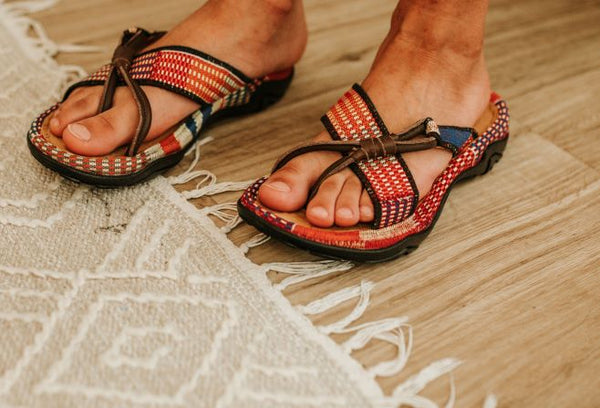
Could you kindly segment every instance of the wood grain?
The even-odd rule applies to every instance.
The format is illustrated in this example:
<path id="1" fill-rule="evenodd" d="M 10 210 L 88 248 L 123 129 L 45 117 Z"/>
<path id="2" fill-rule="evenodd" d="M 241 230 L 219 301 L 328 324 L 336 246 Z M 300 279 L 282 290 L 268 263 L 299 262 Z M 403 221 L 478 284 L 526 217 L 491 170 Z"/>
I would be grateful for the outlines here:
<path id="1" fill-rule="evenodd" d="M 508 100 L 513 118 L 510 143 L 504 158 L 488 176 L 456 187 L 434 232 L 415 253 L 391 263 L 359 266 L 349 271 L 299 285 L 284 291 L 292 303 L 304 303 L 366 278 L 377 283 L 371 305 L 361 321 L 408 315 L 414 328 L 415 346 L 408 365 L 401 375 L 379 380 L 386 392 L 435 359 L 453 356 L 465 361 L 455 372 L 458 407 L 478 407 L 488 391 L 498 394 L 501 407 L 600 407 L 600 142 L 600 1 L 538 0 L 493 0 L 487 22 L 486 55 L 494 87 Z M 289 93 L 280 103 L 260 114 L 219 124 L 207 132 L 216 139 L 203 148 L 200 167 L 213 171 L 222 180 L 240 181 L 266 174 L 277 155 L 320 131 L 319 117 L 350 84 L 363 78 L 387 29 L 394 0 L 306 0 L 311 40 Z M 79 64 L 90 70 L 105 62 L 122 29 L 132 25 L 167 29 L 199 5 L 196 0 L 179 0 L 174 8 L 172 2 L 140 0 L 63 0 L 59 5 L 36 16 L 46 26 L 51 37 L 59 41 L 103 45 L 107 52 L 81 55 L 58 55 L 59 62 Z M 250 251 L 250 258 L 256 262 L 315 259 L 310 255 L 274 241 Z M 378 342 L 354 355 L 368 366 L 391 356 L 394 350 Z M 445 378 L 429 386 L 424 393 L 442 404 L 449 388 Z M 327 323 L 343 316 L 355 306 L 350 301 L 334 312 L 316 316 L 315 323 Z M 230 236 L 238 244 L 256 233 L 252 227 L 240 226 Z M 193 201 L 198 206 L 235 199 L 236 193 Z M 187 161 L 172 172 L 180 172 Z M 274 272 L 273 281 L 282 279 Z"/>

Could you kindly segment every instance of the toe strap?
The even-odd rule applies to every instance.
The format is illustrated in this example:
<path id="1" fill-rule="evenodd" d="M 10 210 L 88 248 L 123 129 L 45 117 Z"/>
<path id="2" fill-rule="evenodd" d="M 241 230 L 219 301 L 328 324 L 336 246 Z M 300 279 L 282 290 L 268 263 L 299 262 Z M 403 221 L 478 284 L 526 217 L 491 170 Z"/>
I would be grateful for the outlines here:
<path id="1" fill-rule="evenodd" d="M 439 126 L 430 118 L 425 118 L 401 133 L 390 134 L 365 92 L 358 85 L 354 85 L 322 119 L 334 140 L 330 141 L 304 144 L 285 154 L 274 166 L 273 173 L 294 158 L 310 152 L 321 151 L 329 151 L 341 153 L 342 157 L 325 169 L 311 188 L 307 200 L 313 199 L 325 179 L 349 167 L 356 173 L 371 198 L 375 208 L 374 228 L 382 228 L 400 222 L 412 214 L 418 200 L 418 192 L 409 170 L 399 154 L 403 153 L 430 149 L 440 145 L 441 136 Z"/>
<path id="2" fill-rule="evenodd" d="M 117 75 L 121 78 L 127 86 L 137 106 L 139 119 L 135 134 L 125 153 L 126 156 L 135 156 L 141 144 L 148 134 L 152 121 L 152 116 L 151 107 L 146 94 L 138 83 L 131 76 L 129 72 L 135 55 L 164 35 L 164 32 L 157 32 L 151 33 L 143 29 L 136 28 L 127 30 L 123 34 L 121 42 L 114 52 L 112 60 L 110 64 L 111 68 L 107 78 L 104 82 L 104 87 L 98 110 L 98 113 L 104 112 L 111 107 L 118 84 Z"/>
<path id="3" fill-rule="evenodd" d="M 406 164 L 399 154 L 390 154 L 348 163 L 349 167 L 356 173 L 370 197 L 374 207 L 374 228 L 383 228 L 401 222 L 413 213 L 418 201 L 418 191 L 413 178 Z M 357 83 L 339 99 L 321 119 L 324 125 L 334 140 L 349 141 L 359 141 L 392 137 L 368 95 Z M 395 140 L 400 142 L 410 140 L 421 134 L 427 134 L 428 137 L 437 136 L 437 129 L 431 119 L 425 119 L 400 135 L 396 135 Z M 336 171 L 332 167 L 329 171 Z M 431 143 L 428 139 L 425 143 Z M 323 180 L 328 176 L 324 175 Z"/>
<path id="4" fill-rule="evenodd" d="M 151 32 L 138 28 L 125 31 L 119 44 L 114 53 L 111 63 L 106 65 L 85 79 L 72 85 L 65 94 L 63 100 L 67 98 L 71 92 L 80 87 L 103 85 L 104 88 L 98 110 L 102 112 L 112 107 L 115 90 L 121 86 L 128 86 L 138 107 L 139 121 L 135 135 L 125 154 L 131 156 L 135 155 L 150 129 L 151 119 L 150 104 L 141 86 L 152 86 L 161 88 L 188 98 L 202 107 L 210 106 L 213 111 L 231 106 L 244 104 L 248 102 L 253 91 L 261 84 L 261 80 L 250 79 L 234 67 L 209 55 L 188 47 L 170 46 L 155 48 L 140 54 L 142 50 L 152 44 L 162 36 L 164 32 Z"/>
<path id="5" fill-rule="evenodd" d="M 287 153 L 277 161 L 272 171 L 274 173 L 294 158 L 307 153 L 318 151 L 329 151 L 341 153 L 343 156 L 323 171 L 311 188 L 308 198 L 309 202 L 314 197 L 322 184 L 326 179 L 352 165 L 356 165 L 364 161 L 375 160 L 402 153 L 430 149 L 437 146 L 439 134 L 435 133 L 421 136 L 419 130 L 426 132 L 425 121 L 433 121 L 428 118 L 404 134 L 396 135 L 384 135 L 380 137 L 354 141 L 339 141 L 308 143 L 300 146 Z M 409 131 L 411 139 L 406 140 Z"/>
<path id="6" fill-rule="evenodd" d="M 439 126 L 430 118 L 425 118 L 399 134 L 391 134 L 384 123 L 368 95 L 357 83 L 321 118 L 323 123 L 333 139 L 347 144 L 346 148 L 352 150 L 343 152 L 343 156 L 324 171 L 312 188 L 309 199 L 313 197 L 324 180 L 349 166 L 357 175 L 373 202 L 375 213 L 373 228 L 384 228 L 401 222 L 413 214 L 419 199 L 418 191 L 413 176 L 399 153 L 430 149 L 437 146 L 449 149 L 455 156 L 475 134 L 474 129 L 445 126 Z"/>
<path id="7" fill-rule="evenodd" d="M 241 96 L 239 92 L 259 85 L 255 79 L 249 78 L 234 67 L 203 52 L 184 46 L 165 46 L 151 49 L 136 55 L 133 59 L 129 71 L 131 78 L 143 86 L 152 86 L 161 88 L 185 97 L 202 106 L 206 106 L 227 97 L 234 95 L 239 99 L 243 99 L 251 92 L 244 92 Z M 66 91 L 63 99 L 67 98 L 74 90 L 80 87 L 103 85 L 110 75 L 113 68 L 113 64 L 107 64 L 81 81 L 74 84 Z M 121 86 L 126 85 L 121 78 L 116 78 L 117 84 Z"/>

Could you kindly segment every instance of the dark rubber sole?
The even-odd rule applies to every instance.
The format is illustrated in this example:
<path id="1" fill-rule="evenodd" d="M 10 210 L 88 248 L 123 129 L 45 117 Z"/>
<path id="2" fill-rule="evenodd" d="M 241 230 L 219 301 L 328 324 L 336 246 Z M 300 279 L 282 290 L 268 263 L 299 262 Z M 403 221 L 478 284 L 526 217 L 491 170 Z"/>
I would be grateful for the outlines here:
<path id="1" fill-rule="evenodd" d="M 331 246 L 304 239 L 286 231 L 274 227 L 266 221 L 257 216 L 238 201 L 237 209 L 240 215 L 246 222 L 255 227 L 260 231 L 291 246 L 302 249 L 323 257 L 369 263 L 375 263 L 389 261 L 408 254 L 417 249 L 423 240 L 430 234 L 443 210 L 446 201 L 453 187 L 458 183 L 485 174 L 491 170 L 497 162 L 501 159 L 507 143 L 508 137 L 489 145 L 478 164 L 472 168 L 464 172 L 451 184 L 443 197 L 439 208 L 430 226 L 426 229 L 416 234 L 410 236 L 389 247 L 371 250 L 361 250 Z"/>
<path id="2" fill-rule="evenodd" d="M 178 164 L 195 141 L 199 139 L 203 129 L 210 125 L 227 118 L 242 116 L 262 111 L 280 100 L 288 89 L 293 77 L 293 71 L 288 78 L 265 82 L 256 90 L 246 105 L 228 108 L 217 112 L 208 118 L 205 125 L 198 133 L 192 142 L 180 151 L 169 155 L 153 162 L 140 171 L 128 175 L 110 176 L 103 176 L 85 172 L 60 163 L 43 154 L 27 139 L 28 146 L 34 158 L 46 167 L 73 181 L 80 182 L 102 188 L 113 188 L 133 185 L 149 179 Z"/>

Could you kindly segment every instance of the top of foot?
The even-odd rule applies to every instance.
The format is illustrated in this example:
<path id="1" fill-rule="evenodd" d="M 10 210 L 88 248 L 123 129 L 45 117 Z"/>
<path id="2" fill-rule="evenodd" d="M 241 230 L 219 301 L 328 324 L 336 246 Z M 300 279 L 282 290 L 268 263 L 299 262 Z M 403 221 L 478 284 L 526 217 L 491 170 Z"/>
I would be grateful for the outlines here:
<path id="1" fill-rule="evenodd" d="M 251 78 L 259 77 L 291 67 L 298 61 L 303 52 L 306 41 L 306 29 L 302 9 L 296 6 L 291 7 L 291 0 L 263 0 L 259 2 L 221 0 L 210 1 L 148 48 L 174 45 L 187 46 L 204 52 L 230 64 Z M 109 154 L 117 148 L 129 143 L 135 132 L 139 118 L 136 104 L 128 89 L 121 87 L 115 93 L 113 107 L 100 114 L 95 114 L 103 91 L 101 86 L 77 88 L 61 105 L 50 120 L 50 129 L 53 134 L 62 137 L 68 150 L 81 155 L 98 156 Z M 163 134 L 173 126 L 198 109 L 198 105 L 184 97 L 156 87 L 144 86 L 144 90 L 150 103 L 153 118 L 147 141 Z M 237 24 L 232 28 L 229 21 L 236 16 Z"/>

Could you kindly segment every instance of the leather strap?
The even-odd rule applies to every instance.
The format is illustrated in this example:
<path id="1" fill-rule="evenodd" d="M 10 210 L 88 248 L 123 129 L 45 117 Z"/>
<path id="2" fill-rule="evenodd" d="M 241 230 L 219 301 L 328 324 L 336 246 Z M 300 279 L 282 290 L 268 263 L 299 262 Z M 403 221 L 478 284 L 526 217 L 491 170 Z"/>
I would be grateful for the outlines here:
<path id="1" fill-rule="evenodd" d="M 402 134 L 386 135 L 376 138 L 366 139 L 358 141 L 339 141 L 308 143 L 300 146 L 287 153 L 277 161 L 272 171 L 277 171 L 295 157 L 314 151 L 330 151 L 342 153 L 342 157 L 323 171 L 309 191 L 308 202 L 314 197 L 322 184 L 326 179 L 352 165 L 365 160 L 373 160 L 388 156 L 394 156 L 401 153 L 425 150 L 436 147 L 439 134 L 432 130 L 438 127 L 430 125 L 430 133 L 426 135 L 425 122 L 436 124 L 428 118 Z M 418 137 L 422 135 L 427 137 Z"/>
<path id="2" fill-rule="evenodd" d="M 118 86 L 118 76 L 122 79 L 130 91 L 134 99 L 138 109 L 139 119 L 135 134 L 124 155 L 131 156 L 135 156 L 141 144 L 145 139 L 149 131 L 152 120 L 152 116 L 150 104 L 145 93 L 136 81 L 132 79 L 129 72 L 134 58 L 138 53 L 164 35 L 166 32 L 156 32 L 152 33 L 140 28 L 131 28 L 123 33 L 120 43 L 114 51 L 107 77 L 105 81 L 102 94 L 97 112 L 100 113 L 105 111 L 112 106 L 115 92 Z"/>
<path id="3" fill-rule="evenodd" d="M 204 107 L 210 106 L 213 111 L 238 103 L 247 102 L 255 88 L 260 85 L 261 81 L 250 79 L 234 67 L 209 55 L 188 47 L 178 46 L 170 46 L 155 48 L 139 53 L 161 37 L 165 32 L 152 33 L 139 28 L 125 31 L 119 45 L 116 49 L 110 64 L 105 65 L 85 79 L 72 85 L 64 95 L 64 101 L 76 88 L 102 85 L 104 89 L 98 108 L 99 113 L 112 107 L 115 90 L 119 87 L 127 86 L 133 96 L 137 106 L 140 119 L 134 136 L 126 151 L 126 155 L 135 156 L 148 133 L 152 119 L 150 105 L 141 86 L 154 86 L 179 94 Z"/>
<path id="4" fill-rule="evenodd" d="M 149 33 L 148 31 L 138 28 L 130 28 L 123 33 L 120 43 L 115 50 L 112 57 L 111 62 L 108 67 L 107 77 L 104 83 L 103 91 L 98 109 L 98 113 L 105 111 L 112 106 L 113 98 L 115 92 L 118 84 L 118 70 L 120 66 L 125 67 L 127 72 L 136 54 L 163 36 L 166 32 L 161 32 Z"/>

